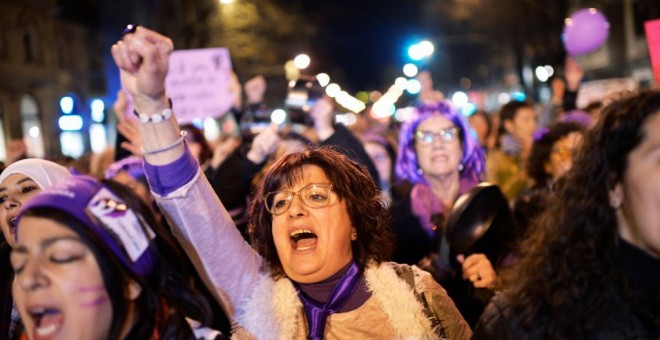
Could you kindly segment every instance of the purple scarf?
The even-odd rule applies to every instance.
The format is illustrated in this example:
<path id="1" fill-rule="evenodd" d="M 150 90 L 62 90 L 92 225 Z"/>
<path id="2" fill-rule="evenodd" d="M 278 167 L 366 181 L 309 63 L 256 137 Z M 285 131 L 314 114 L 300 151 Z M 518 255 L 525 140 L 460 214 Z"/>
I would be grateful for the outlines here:
<path id="1" fill-rule="evenodd" d="M 417 216 L 427 235 L 431 238 L 435 237 L 438 232 L 438 228 L 444 228 L 444 226 L 436 226 L 432 221 L 432 216 L 436 214 L 442 214 L 445 222 L 451 212 L 452 207 L 446 207 L 434 193 L 428 184 L 420 182 L 413 186 L 410 194 L 412 213 Z M 468 191 L 478 183 L 468 178 L 461 178 L 459 184 L 459 197 Z"/>
<path id="2" fill-rule="evenodd" d="M 308 339 L 323 339 L 324 335 L 327 318 L 329 315 L 342 310 L 358 287 L 361 281 L 361 274 L 357 263 L 353 260 L 341 279 L 333 289 L 326 303 L 322 303 L 316 300 L 311 297 L 301 289 L 301 284 L 292 281 L 294 285 L 298 290 L 299 298 L 303 304 L 308 324 Z"/>

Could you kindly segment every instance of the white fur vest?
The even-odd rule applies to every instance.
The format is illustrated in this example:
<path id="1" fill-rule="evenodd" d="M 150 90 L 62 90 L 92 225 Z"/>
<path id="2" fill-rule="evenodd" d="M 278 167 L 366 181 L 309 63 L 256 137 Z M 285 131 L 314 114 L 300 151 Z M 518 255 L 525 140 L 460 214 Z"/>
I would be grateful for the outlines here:
<path id="1" fill-rule="evenodd" d="M 275 281 L 264 273 L 252 292 L 236 311 L 236 323 L 233 339 L 291 339 L 295 337 L 297 331 L 299 312 L 303 307 L 296 290 L 288 279 L 282 279 Z M 409 284 L 400 278 L 392 267 L 397 264 L 391 263 L 384 263 L 379 266 L 369 266 L 365 271 L 365 276 L 367 287 L 372 293 L 372 299 L 376 299 L 378 304 L 387 316 L 391 325 L 396 329 L 401 338 L 418 339 L 436 339 L 431 327 L 431 323 L 425 316 L 422 305 L 418 301 Z M 416 279 L 424 273 L 418 269 L 414 268 L 417 290 L 423 292 L 425 288 L 421 280 Z"/>

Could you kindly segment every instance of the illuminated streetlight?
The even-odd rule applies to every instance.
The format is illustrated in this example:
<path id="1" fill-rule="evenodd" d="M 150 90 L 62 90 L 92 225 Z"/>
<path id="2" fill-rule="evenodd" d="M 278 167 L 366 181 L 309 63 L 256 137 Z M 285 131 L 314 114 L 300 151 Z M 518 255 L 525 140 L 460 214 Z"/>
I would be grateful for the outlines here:
<path id="1" fill-rule="evenodd" d="M 535 70 L 535 74 L 538 80 L 542 82 L 546 82 L 549 78 L 550 76 L 547 68 L 543 66 L 537 66 Z"/>
<path id="2" fill-rule="evenodd" d="M 424 40 L 426 41 L 423 41 L 418 44 L 424 56 L 427 57 L 431 55 L 434 51 L 434 46 L 431 42 Z"/>
<path id="3" fill-rule="evenodd" d="M 334 83 L 327 85 L 326 90 L 326 94 L 329 96 L 334 98 L 336 96 L 341 92 L 341 90 L 340 86 Z"/>
<path id="4" fill-rule="evenodd" d="M 408 50 L 408 54 L 410 58 L 416 61 L 422 60 L 423 58 L 431 56 L 434 51 L 434 45 L 430 42 L 425 40 L 420 42 L 416 44 L 411 45 Z"/>
<path id="5" fill-rule="evenodd" d="M 317 75 L 316 78 L 321 86 L 324 87 L 329 84 L 330 78 L 328 74 L 324 73 L 321 73 Z"/>
<path id="6" fill-rule="evenodd" d="M 411 79 L 407 81 L 407 85 L 406 89 L 409 93 L 414 95 L 415 94 L 419 93 L 421 90 L 421 84 L 418 80 L 414 79 Z"/>
<path id="7" fill-rule="evenodd" d="M 452 101 L 456 107 L 462 107 L 468 103 L 468 97 L 466 93 L 459 91 L 452 96 Z"/>
<path id="8" fill-rule="evenodd" d="M 271 114 L 271 122 L 278 125 L 284 123 L 284 120 L 285 122 L 287 116 L 286 112 L 282 109 L 275 109 Z"/>
<path id="9" fill-rule="evenodd" d="M 310 64 L 311 60 L 309 56 L 305 54 L 299 54 L 299 55 L 295 57 L 293 62 L 294 62 L 295 67 L 302 70 L 303 69 L 307 68 Z"/>
<path id="10" fill-rule="evenodd" d="M 418 72 L 418 67 L 413 64 L 409 63 L 404 65 L 403 70 L 404 75 L 405 75 L 408 77 L 414 77 Z"/>

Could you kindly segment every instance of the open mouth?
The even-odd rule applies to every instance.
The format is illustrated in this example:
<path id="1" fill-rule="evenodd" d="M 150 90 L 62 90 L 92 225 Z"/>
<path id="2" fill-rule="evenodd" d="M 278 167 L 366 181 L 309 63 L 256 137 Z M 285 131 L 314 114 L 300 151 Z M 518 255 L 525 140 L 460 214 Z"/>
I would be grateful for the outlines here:
<path id="1" fill-rule="evenodd" d="M 316 246 L 318 240 L 318 236 L 309 230 L 301 229 L 293 232 L 290 235 L 291 244 L 293 249 L 300 251 L 307 250 L 311 249 Z"/>
<path id="2" fill-rule="evenodd" d="M 11 234 L 15 233 L 17 220 L 17 217 L 12 217 L 14 218 L 9 219 L 9 224 L 8 222 L 10 229 L 9 227 Z"/>
<path id="3" fill-rule="evenodd" d="M 64 316 L 59 310 L 52 308 L 36 308 L 29 311 L 29 314 L 33 320 L 35 327 L 34 333 L 35 339 L 48 339 L 60 329 L 64 320 Z"/>

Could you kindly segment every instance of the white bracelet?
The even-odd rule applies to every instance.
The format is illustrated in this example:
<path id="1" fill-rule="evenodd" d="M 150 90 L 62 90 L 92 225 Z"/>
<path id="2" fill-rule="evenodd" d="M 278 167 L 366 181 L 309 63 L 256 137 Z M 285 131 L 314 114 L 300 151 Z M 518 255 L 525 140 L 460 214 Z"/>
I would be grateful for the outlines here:
<path id="1" fill-rule="evenodd" d="M 139 119 L 141 123 L 147 123 L 151 122 L 156 124 L 168 119 L 172 116 L 173 112 L 172 111 L 172 101 L 168 97 L 169 108 L 164 109 L 161 114 L 154 114 L 150 116 L 146 114 L 141 114 L 134 110 L 133 112 L 135 116 Z"/>
<path id="2" fill-rule="evenodd" d="M 150 155 L 159 153 L 170 150 L 183 143 L 187 134 L 187 131 L 181 131 L 181 136 L 173 143 L 164 147 L 158 149 L 152 150 L 145 150 L 142 146 L 142 153 L 145 155 Z"/>

